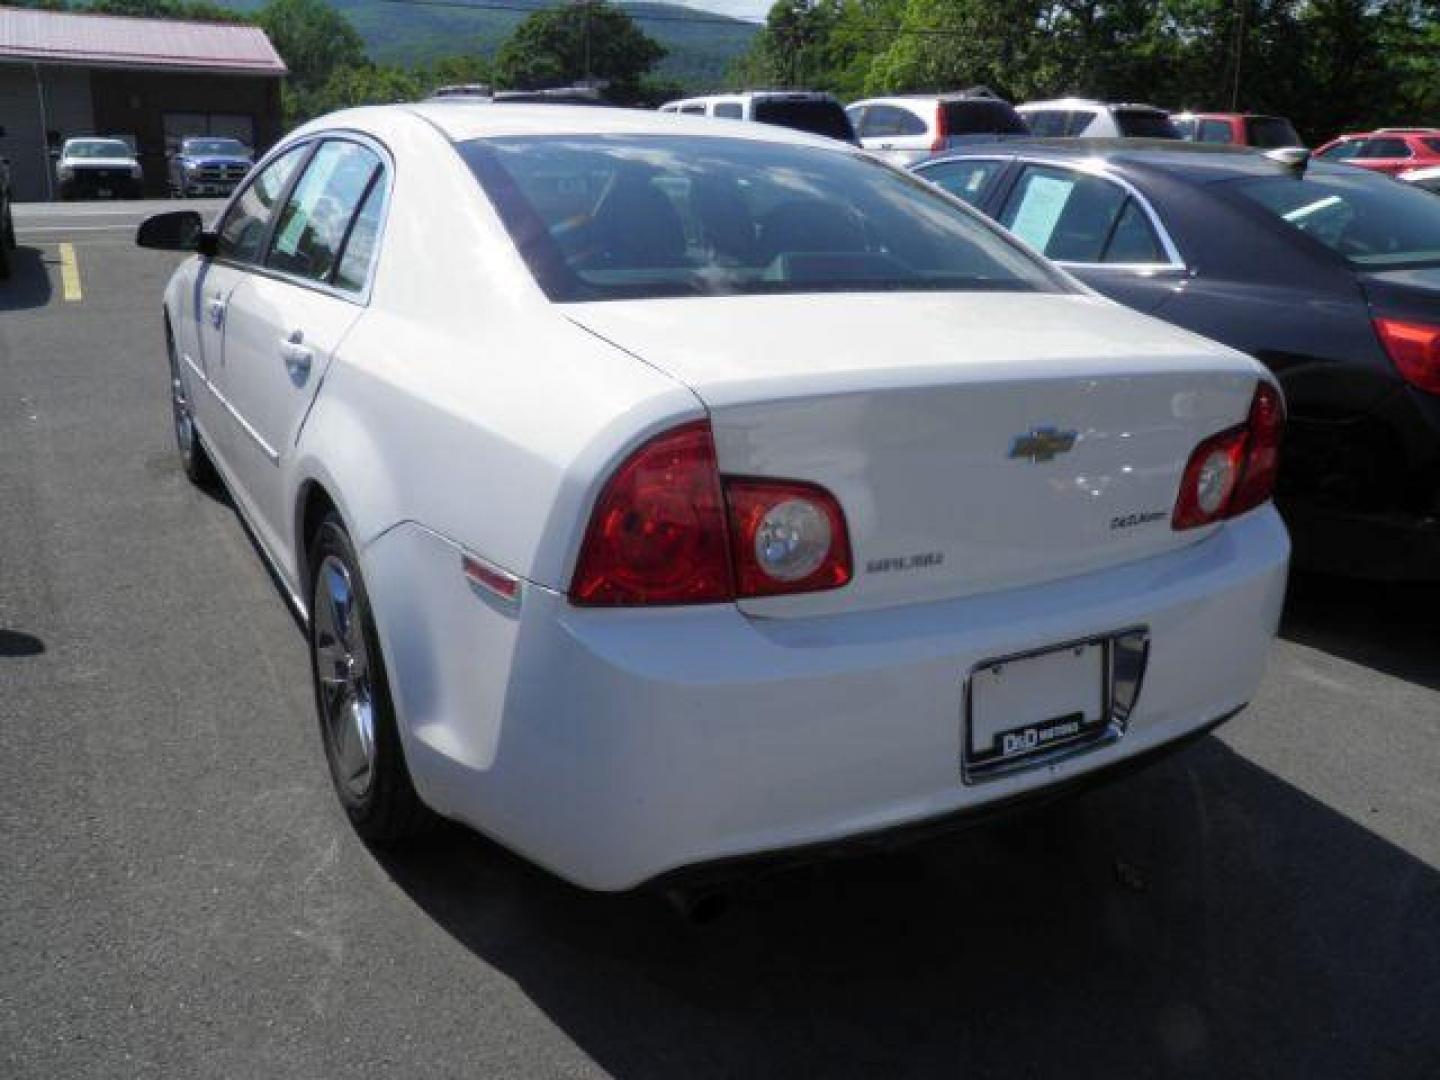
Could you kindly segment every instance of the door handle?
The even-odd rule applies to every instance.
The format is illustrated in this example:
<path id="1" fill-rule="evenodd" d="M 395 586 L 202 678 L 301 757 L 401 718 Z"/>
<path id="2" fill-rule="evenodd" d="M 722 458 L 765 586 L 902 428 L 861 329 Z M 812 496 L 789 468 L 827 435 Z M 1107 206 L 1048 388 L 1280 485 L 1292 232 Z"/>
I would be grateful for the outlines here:
<path id="1" fill-rule="evenodd" d="M 226 302 L 218 295 L 211 298 L 207 304 L 207 311 L 212 326 L 217 329 L 223 325 L 226 309 Z"/>
<path id="2" fill-rule="evenodd" d="M 302 383 L 307 379 L 313 360 L 313 350 L 303 344 L 303 332 L 296 329 L 281 341 L 281 356 L 291 377 L 297 384 Z"/>

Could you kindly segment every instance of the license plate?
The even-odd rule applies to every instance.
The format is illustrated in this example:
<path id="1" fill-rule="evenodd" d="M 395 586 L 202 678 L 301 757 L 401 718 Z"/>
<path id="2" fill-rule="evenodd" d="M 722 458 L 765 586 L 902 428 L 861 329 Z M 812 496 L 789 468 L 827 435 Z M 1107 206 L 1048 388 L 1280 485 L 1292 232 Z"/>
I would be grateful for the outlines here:
<path id="1" fill-rule="evenodd" d="M 1100 639 L 989 662 L 974 669 L 969 680 L 963 766 L 967 780 L 1011 771 L 1058 751 L 1097 739 L 1110 725 L 1108 690 L 1110 674 L 1106 640 Z"/>

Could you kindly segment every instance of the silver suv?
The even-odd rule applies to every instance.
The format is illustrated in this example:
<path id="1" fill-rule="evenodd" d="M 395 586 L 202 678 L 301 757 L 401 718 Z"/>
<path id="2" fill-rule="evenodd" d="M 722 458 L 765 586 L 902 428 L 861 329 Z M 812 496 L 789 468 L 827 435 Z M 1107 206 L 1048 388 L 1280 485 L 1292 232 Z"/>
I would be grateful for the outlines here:
<path id="1" fill-rule="evenodd" d="M 1061 99 L 1026 103 L 1016 108 L 1036 137 L 1129 138 L 1181 138 L 1167 111 L 1151 105 L 1132 103 L 1109 103 L 1077 98 Z"/>
<path id="2" fill-rule="evenodd" d="M 898 165 L 909 165 L 936 153 L 965 144 L 1028 135 L 1030 130 L 1013 106 L 985 88 L 978 87 L 963 92 L 927 95 L 909 95 L 867 99 L 853 103 L 846 110 L 863 147 Z"/>
<path id="3" fill-rule="evenodd" d="M 663 112 L 762 122 L 829 137 L 857 145 L 855 133 L 843 107 L 832 94 L 815 91 L 746 91 L 682 99 L 666 103 L 658 109 Z"/>

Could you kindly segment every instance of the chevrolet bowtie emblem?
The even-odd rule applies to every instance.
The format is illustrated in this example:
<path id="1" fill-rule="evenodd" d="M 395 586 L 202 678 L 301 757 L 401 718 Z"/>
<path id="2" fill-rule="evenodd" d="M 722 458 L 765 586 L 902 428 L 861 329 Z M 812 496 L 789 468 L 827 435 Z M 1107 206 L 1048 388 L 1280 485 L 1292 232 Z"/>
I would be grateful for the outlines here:
<path id="1" fill-rule="evenodd" d="M 1071 451 L 1076 441 L 1077 431 L 1060 431 L 1053 427 L 1036 427 L 1027 433 L 1014 438 L 1008 456 L 1013 459 L 1024 458 L 1036 463 L 1052 461 L 1057 455 Z"/>

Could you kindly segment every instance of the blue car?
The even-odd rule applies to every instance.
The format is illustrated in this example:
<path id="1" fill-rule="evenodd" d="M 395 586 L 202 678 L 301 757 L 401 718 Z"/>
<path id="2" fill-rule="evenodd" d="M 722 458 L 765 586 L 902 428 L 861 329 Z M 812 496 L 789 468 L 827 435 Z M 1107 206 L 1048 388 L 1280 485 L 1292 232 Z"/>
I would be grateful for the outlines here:
<path id="1" fill-rule="evenodd" d="M 237 139 L 205 136 L 184 138 L 170 160 L 168 180 L 171 193 L 182 198 L 197 196 L 228 196 L 248 174 L 253 165 L 253 152 Z"/>

